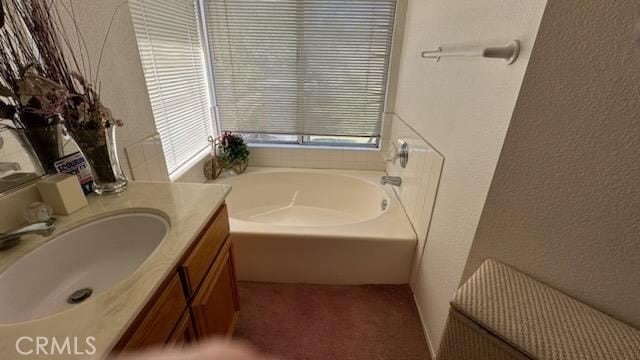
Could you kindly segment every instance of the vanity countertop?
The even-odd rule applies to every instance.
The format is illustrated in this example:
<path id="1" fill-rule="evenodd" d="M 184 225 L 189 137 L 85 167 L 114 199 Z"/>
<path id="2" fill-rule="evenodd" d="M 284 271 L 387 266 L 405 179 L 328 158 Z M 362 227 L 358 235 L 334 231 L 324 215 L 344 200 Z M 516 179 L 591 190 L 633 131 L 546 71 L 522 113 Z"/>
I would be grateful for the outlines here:
<path id="1" fill-rule="evenodd" d="M 109 215 L 131 212 L 144 211 L 164 214 L 170 222 L 170 229 L 166 237 L 155 252 L 129 277 L 81 305 L 46 318 L 24 323 L 0 326 L 0 359 L 24 359 L 37 357 L 20 355 L 16 350 L 16 341 L 22 336 L 53 338 L 62 341 L 69 336 L 73 347 L 74 336 L 78 338 L 79 348 L 85 348 L 85 338 L 89 336 L 95 337 L 96 354 L 86 356 L 65 356 L 41 355 L 45 359 L 66 358 L 102 358 L 114 346 L 163 281 L 175 267 L 182 256 L 206 225 L 208 220 L 222 204 L 231 187 L 226 185 L 177 183 L 130 182 L 128 190 L 120 194 L 103 196 L 92 195 L 88 197 L 89 205 L 68 216 L 57 216 L 57 230 L 48 238 L 33 236 L 24 238 L 19 246 L 4 252 L 0 252 L 0 273 L 18 259 L 62 232 L 92 220 Z M 25 349 L 36 348 L 25 341 Z"/>

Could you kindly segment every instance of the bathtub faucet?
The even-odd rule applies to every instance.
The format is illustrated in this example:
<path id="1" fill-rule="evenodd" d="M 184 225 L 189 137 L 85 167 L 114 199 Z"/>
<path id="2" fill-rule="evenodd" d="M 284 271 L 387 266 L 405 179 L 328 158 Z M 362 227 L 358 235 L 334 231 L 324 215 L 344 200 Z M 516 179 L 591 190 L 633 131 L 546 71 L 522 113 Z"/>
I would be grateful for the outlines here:
<path id="1" fill-rule="evenodd" d="M 402 181 L 401 177 L 395 176 L 382 176 L 380 180 L 380 183 L 383 185 L 389 184 L 395 186 L 401 186 L 402 182 Z"/>

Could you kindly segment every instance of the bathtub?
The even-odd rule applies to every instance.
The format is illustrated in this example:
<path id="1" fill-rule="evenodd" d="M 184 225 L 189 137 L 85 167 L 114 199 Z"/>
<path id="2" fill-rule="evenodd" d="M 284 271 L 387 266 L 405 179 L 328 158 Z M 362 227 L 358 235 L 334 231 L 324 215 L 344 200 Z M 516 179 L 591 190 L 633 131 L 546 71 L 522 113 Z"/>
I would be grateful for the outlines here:
<path id="1" fill-rule="evenodd" d="M 250 168 L 242 175 L 223 178 L 215 182 L 232 185 L 232 190 L 227 200 L 238 280 L 275 282 L 323 284 L 407 284 L 417 242 L 415 233 L 390 185 L 379 185 L 379 178 L 385 173 L 374 171 L 316 170 L 306 169 Z"/>

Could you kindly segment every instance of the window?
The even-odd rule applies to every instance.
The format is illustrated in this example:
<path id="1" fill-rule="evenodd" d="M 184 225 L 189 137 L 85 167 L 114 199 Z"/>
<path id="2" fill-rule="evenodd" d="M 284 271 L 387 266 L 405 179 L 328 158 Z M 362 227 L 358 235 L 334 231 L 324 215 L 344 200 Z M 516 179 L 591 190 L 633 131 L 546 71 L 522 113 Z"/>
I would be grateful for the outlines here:
<path id="1" fill-rule="evenodd" d="M 249 144 L 287 144 L 310 145 L 328 147 L 334 146 L 343 147 L 378 147 L 379 143 L 379 137 L 360 137 L 338 136 L 301 136 L 281 134 L 255 133 L 236 133 L 243 137 Z"/>
<path id="2" fill-rule="evenodd" d="M 215 82 L 215 101 L 221 130 L 242 133 L 252 142 L 266 142 L 329 145 L 341 144 L 357 146 L 376 145 L 380 137 L 395 12 L 395 0 L 203 0 L 208 45 Z"/>
<path id="3" fill-rule="evenodd" d="M 208 81 L 204 64 L 204 54 L 199 27 L 198 10 L 193 0 L 130 0 L 131 13 L 153 113 L 161 140 L 169 174 L 173 174 L 209 146 L 207 139 L 213 132 L 213 123 L 209 104 Z"/>

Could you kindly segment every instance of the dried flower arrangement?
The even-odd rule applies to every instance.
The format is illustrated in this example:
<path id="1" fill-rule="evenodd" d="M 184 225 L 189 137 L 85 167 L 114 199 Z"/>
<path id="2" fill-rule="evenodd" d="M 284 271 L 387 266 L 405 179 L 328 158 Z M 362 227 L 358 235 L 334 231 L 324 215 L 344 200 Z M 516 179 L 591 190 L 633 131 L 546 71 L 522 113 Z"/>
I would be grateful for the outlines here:
<path id="1" fill-rule="evenodd" d="M 34 111 L 43 115 L 62 115 L 65 110 L 75 110 L 79 116 L 77 120 L 82 123 L 89 121 L 98 121 L 94 126 L 105 127 L 119 124 L 105 108 L 100 101 L 99 90 L 95 90 L 94 84 L 99 82 L 101 60 L 107 38 L 115 17 L 115 11 L 104 40 L 95 75 L 90 63 L 86 44 L 78 28 L 72 6 L 61 2 L 34 0 L 25 0 L 9 2 L 3 6 L 0 0 L 0 5 L 4 10 L 4 26 L 0 27 L 0 43 L 7 51 L 0 53 L 0 84 L 3 93 L 10 92 L 20 110 Z M 78 47 L 72 46 L 70 37 L 63 25 L 63 14 L 73 21 L 74 33 L 78 40 Z M 108 118 L 99 118 L 91 113 L 110 116 Z M 88 78 L 94 81 L 89 83 Z"/>
<path id="2" fill-rule="evenodd" d="M 0 53 L 0 96 L 7 101 L 0 101 L 0 117 L 12 119 L 16 126 L 25 130 L 52 126 L 62 122 L 89 162 L 96 178 L 105 183 L 112 183 L 123 180 L 126 187 L 126 179 L 119 168 L 115 151 L 114 128 L 122 125 L 122 121 L 114 118 L 110 110 L 100 100 L 100 68 L 105 45 L 118 9 L 127 2 L 121 3 L 114 12 L 102 45 L 96 70 L 94 75 L 85 40 L 78 28 L 72 3 L 36 0 L 12 1 L 5 6 L 0 2 L 3 16 L 0 25 L 0 46 L 8 50 Z M 72 46 L 72 39 L 64 25 L 64 17 L 71 20 L 74 37 L 77 41 L 77 46 Z M 113 169 L 114 161 L 118 169 Z"/>
<path id="3" fill-rule="evenodd" d="M 60 155 L 62 150 L 58 137 L 57 125 L 61 122 L 59 114 L 66 100 L 67 88 L 72 85 L 71 77 L 65 75 L 69 72 L 55 38 L 51 37 L 51 27 L 39 25 L 43 21 L 47 21 L 42 11 L 42 2 L 37 2 L 36 7 L 32 7 L 32 1 L 17 1 L 1 2 L 2 16 L 0 31 L 0 46 L 3 50 L 0 54 L 0 118 L 9 119 L 14 128 L 23 129 L 45 167 L 49 168 Z"/>

